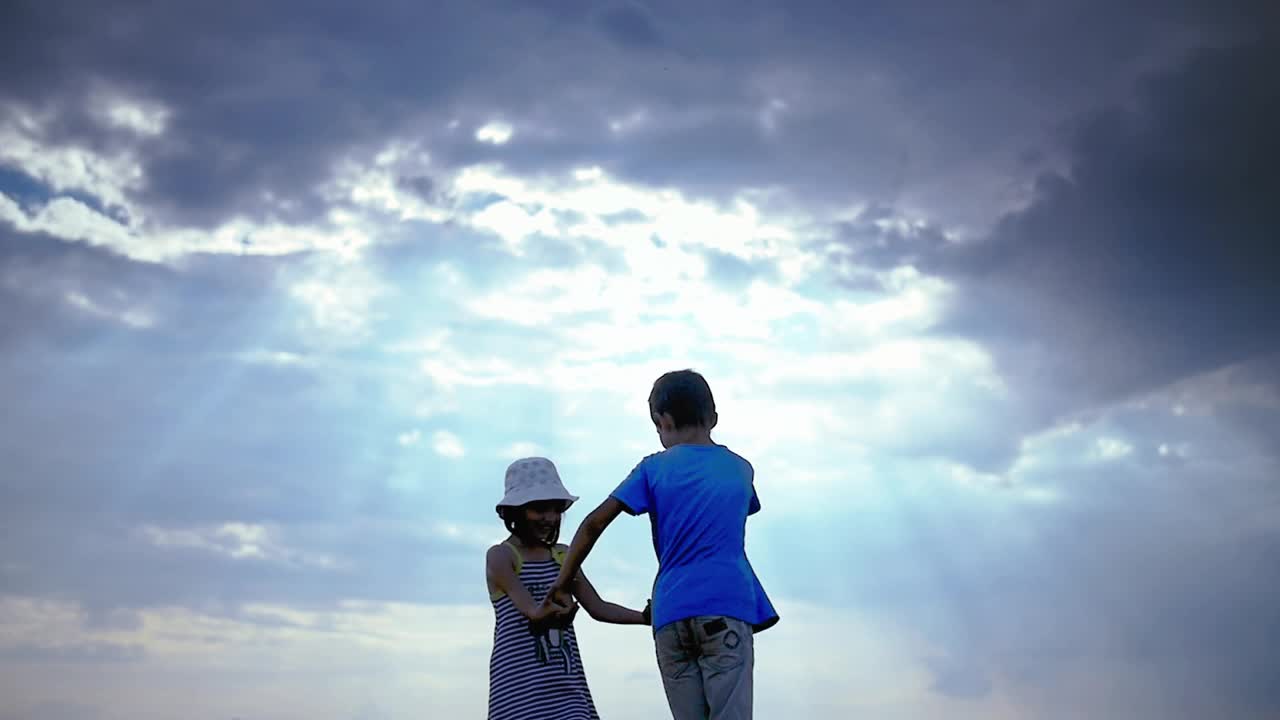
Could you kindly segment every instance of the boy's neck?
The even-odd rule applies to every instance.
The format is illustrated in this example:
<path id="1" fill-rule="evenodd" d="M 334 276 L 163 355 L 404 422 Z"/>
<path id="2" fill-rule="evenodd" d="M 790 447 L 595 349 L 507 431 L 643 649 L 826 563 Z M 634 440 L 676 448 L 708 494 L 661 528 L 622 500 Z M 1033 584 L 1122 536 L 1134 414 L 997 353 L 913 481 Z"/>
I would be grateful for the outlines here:
<path id="1" fill-rule="evenodd" d="M 679 445 L 690 445 L 713 446 L 717 444 L 711 438 L 709 429 L 699 427 L 677 432 L 671 447 Z"/>

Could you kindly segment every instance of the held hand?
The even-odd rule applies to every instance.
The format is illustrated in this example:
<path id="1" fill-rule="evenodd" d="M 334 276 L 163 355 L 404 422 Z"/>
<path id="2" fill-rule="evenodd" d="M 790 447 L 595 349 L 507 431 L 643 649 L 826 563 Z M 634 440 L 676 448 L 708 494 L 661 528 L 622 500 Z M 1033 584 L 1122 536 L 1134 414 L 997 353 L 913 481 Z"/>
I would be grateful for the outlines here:
<path id="1" fill-rule="evenodd" d="M 534 612 L 534 614 L 530 619 L 535 622 L 571 622 L 578 609 L 578 604 L 570 598 L 565 602 L 558 602 L 553 594 L 549 593 L 543 601 Z"/>
<path id="2" fill-rule="evenodd" d="M 547 598 L 552 601 L 560 605 L 568 606 L 574 603 L 573 598 L 564 585 L 557 581 L 552 584 L 549 588 Z"/>
<path id="3" fill-rule="evenodd" d="M 648 626 L 652 626 L 652 606 L 651 599 L 647 600 L 645 608 L 642 612 L 643 622 L 642 624 Z"/>
<path id="4" fill-rule="evenodd" d="M 567 627 L 572 623 L 580 606 L 569 592 L 563 589 L 559 589 L 553 586 L 548 593 L 546 602 L 557 608 L 550 621 L 561 627 Z"/>

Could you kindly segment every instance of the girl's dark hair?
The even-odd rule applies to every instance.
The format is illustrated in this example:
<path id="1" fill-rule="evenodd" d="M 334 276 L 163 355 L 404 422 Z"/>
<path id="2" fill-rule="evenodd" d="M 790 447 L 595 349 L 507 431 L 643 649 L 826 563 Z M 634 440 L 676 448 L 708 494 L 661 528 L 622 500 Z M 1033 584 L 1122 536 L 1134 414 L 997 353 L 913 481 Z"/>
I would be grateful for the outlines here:
<path id="1" fill-rule="evenodd" d="M 715 424 L 716 414 L 714 399 L 708 383 L 702 375 L 690 369 L 667 372 L 656 380 L 649 397 L 649 407 L 652 414 L 659 415 L 670 412 L 677 429 L 689 426 L 703 425 L 710 427 Z"/>
<path id="2" fill-rule="evenodd" d="M 508 506 L 503 506 L 498 509 L 498 513 L 509 531 L 527 545 L 544 545 L 549 548 L 553 548 L 558 542 L 561 524 L 557 521 L 550 536 L 545 542 L 535 536 L 529 524 L 524 511 L 528 504 L 516 507 Z M 564 503 L 561 503 L 561 513 L 565 510 Z"/>

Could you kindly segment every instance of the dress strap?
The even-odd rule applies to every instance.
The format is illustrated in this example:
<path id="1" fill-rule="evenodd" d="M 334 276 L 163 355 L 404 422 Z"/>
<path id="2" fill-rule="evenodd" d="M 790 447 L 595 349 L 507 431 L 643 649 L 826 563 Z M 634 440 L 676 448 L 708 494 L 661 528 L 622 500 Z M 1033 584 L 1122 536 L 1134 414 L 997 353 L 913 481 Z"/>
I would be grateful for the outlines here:
<path id="1" fill-rule="evenodd" d="M 523 567 L 523 555 L 515 545 L 509 541 L 504 541 L 502 544 L 510 549 L 513 555 L 515 563 L 515 572 L 518 577 Z M 567 555 L 567 548 L 557 547 L 551 548 L 551 554 L 552 558 L 561 568 Z M 490 600 L 495 601 L 506 594 L 501 591 L 495 591 L 490 594 Z"/>

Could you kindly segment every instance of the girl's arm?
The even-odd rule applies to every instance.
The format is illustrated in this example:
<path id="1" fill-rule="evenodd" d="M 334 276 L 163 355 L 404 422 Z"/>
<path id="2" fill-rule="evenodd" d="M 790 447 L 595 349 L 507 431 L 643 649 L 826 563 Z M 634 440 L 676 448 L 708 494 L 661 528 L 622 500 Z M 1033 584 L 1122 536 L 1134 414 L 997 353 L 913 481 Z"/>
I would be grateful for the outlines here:
<path id="1" fill-rule="evenodd" d="M 646 612 L 631 609 L 612 603 L 603 600 L 583 572 L 579 571 L 571 586 L 573 594 L 587 611 L 590 616 L 597 621 L 616 624 L 632 624 L 649 625 L 649 618 Z"/>
<path id="2" fill-rule="evenodd" d="M 554 616 L 568 616 L 577 610 L 577 604 L 570 599 L 567 605 L 558 604 L 550 599 L 540 604 L 535 602 L 515 572 L 514 560 L 510 548 L 502 545 L 495 545 L 488 550 L 486 557 L 486 575 L 494 587 L 509 596 L 517 610 L 532 621 L 539 622 Z"/>

